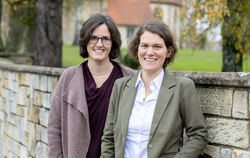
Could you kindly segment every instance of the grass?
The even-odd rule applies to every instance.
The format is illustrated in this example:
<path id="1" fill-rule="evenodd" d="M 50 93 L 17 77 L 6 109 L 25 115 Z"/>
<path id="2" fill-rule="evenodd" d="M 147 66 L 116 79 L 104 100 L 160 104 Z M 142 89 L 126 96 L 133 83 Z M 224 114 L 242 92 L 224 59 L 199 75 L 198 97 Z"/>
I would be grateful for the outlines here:
<path id="1" fill-rule="evenodd" d="M 63 64 L 68 67 L 69 66 L 77 65 L 81 63 L 85 60 L 87 59 L 83 59 L 79 54 L 79 48 L 78 46 L 64 45 L 63 46 Z"/>
<path id="2" fill-rule="evenodd" d="M 213 72 L 221 72 L 222 66 L 222 52 L 212 52 L 201 50 L 197 51 L 193 50 L 189 50 L 185 49 L 186 50 L 179 50 L 176 57 L 174 61 L 174 63 L 172 63 L 168 66 L 168 70 L 173 71 L 194 71 Z M 65 66 L 70 66 L 77 65 L 81 63 L 87 59 L 83 59 L 79 54 L 79 48 L 76 46 L 64 45 L 63 48 L 63 62 Z M 250 56 L 248 56 L 247 60 L 244 60 L 243 65 L 243 71 L 246 72 L 250 72 Z M 123 52 L 126 49 L 122 49 Z"/>
<path id="3" fill-rule="evenodd" d="M 174 62 L 169 65 L 169 70 L 176 71 L 196 71 L 215 72 L 220 72 L 222 67 L 222 53 L 220 52 L 212 52 L 201 50 L 197 51 L 193 50 L 179 50 L 175 59 Z"/>

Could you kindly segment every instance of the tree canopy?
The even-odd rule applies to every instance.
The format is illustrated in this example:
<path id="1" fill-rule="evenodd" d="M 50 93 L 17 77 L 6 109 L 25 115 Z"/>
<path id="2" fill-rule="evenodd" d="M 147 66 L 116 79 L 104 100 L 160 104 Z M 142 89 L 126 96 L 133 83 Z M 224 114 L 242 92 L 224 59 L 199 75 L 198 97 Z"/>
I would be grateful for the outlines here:
<path id="1" fill-rule="evenodd" d="M 224 55 L 225 53 L 234 54 L 235 57 L 231 56 L 227 56 L 230 58 L 223 56 L 223 64 L 232 59 L 231 64 L 240 64 L 240 67 L 242 67 L 242 63 L 241 59 L 244 54 L 250 54 L 250 28 L 249 24 L 250 12 L 250 0 L 241 0 L 237 1 L 231 0 L 208 0 L 210 1 L 202 0 L 184 0 L 181 19 L 183 22 L 183 26 L 182 37 L 187 41 L 193 43 L 199 42 L 203 40 L 209 30 L 221 24 L 222 29 L 223 51 Z M 228 69 L 226 68 L 230 65 L 223 65 L 223 71 L 241 71 L 241 69 L 235 69 L 233 65 L 232 68 Z M 200 25 L 203 28 L 199 28 Z"/>

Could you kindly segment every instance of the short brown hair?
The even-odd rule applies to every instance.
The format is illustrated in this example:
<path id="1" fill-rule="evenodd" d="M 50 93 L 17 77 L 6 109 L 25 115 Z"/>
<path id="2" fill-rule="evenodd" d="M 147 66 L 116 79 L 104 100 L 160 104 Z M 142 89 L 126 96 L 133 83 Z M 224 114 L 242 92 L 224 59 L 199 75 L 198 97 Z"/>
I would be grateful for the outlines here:
<path id="1" fill-rule="evenodd" d="M 152 33 L 154 33 L 160 36 L 164 41 L 168 51 L 171 51 L 171 55 L 170 57 L 165 59 L 165 61 L 163 65 L 163 67 L 166 67 L 168 64 L 169 63 L 173 61 L 178 50 L 173 36 L 168 26 L 162 22 L 158 20 L 154 20 L 154 19 L 146 22 L 141 25 L 140 26 L 132 39 L 129 44 L 129 53 L 134 57 L 138 59 L 138 49 L 140 42 L 140 38 L 142 34 L 146 31 L 148 31 Z"/>
<path id="2" fill-rule="evenodd" d="M 80 31 L 80 41 L 79 39 L 80 54 L 83 58 L 87 58 L 88 56 L 87 45 L 89 41 L 91 35 L 94 29 L 103 24 L 106 24 L 111 35 L 112 46 L 110 51 L 109 56 L 110 59 L 114 59 L 118 57 L 120 53 L 121 39 L 120 33 L 116 25 L 110 16 L 103 14 L 98 13 L 93 15 L 90 18 L 84 22 Z"/>

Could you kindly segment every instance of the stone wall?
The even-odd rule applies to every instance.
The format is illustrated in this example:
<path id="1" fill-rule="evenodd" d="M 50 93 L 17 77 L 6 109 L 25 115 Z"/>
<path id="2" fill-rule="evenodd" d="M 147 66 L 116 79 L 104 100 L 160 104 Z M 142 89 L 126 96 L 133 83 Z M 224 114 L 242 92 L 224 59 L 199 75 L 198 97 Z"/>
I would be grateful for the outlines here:
<path id="1" fill-rule="evenodd" d="M 63 69 L 55 68 L 32 66 L 8 64 L 0 62 L 0 157 L 27 158 L 32 158 L 36 157 L 46 158 L 48 153 L 47 126 L 51 97 L 55 88 L 56 84 Z M 207 123 L 209 134 L 209 143 L 204 152 L 215 158 L 250 158 L 250 73 L 214 73 L 192 72 L 176 72 L 176 74 L 190 77 L 195 81 L 201 100 L 201 104 Z"/>
<path id="2" fill-rule="evenodd" d="M 214 158 L 250 158 L 250 73 L 217 73 L 195 72 L 175 72 L 179 75 L 187 76 L 191 78 L 195 81 L 197 90 L 200 97 L 201 105 L 203 112 L 205 116 L 208 129 L 208 138 L 209 142 L 205 150 L 205 154 L 206 153 Z"/>
<path id="3" fill-rule="evenodd" d="M 31 157 L 46 158 L 48 150 L 47 127 L 50 104 L 52 94 L 62 70 L 63 69 L 32 66 L 19 66 L 12 64 L 11 65 L 0 62 L 0 157 L 17 158 L 26 158 Z"/>

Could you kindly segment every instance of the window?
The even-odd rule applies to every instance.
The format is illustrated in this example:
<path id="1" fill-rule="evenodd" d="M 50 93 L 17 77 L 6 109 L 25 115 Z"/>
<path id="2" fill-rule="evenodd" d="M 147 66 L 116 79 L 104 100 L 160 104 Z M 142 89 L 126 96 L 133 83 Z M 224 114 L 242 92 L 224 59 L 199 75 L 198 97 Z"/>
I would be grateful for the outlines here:
<path id="1" fill-rule="evenodd" d="M 134 28 L 132 27 L 128 27 L 127 30 L 127 38 L 128 38 L 132 37 L 134 32 Z"/>

